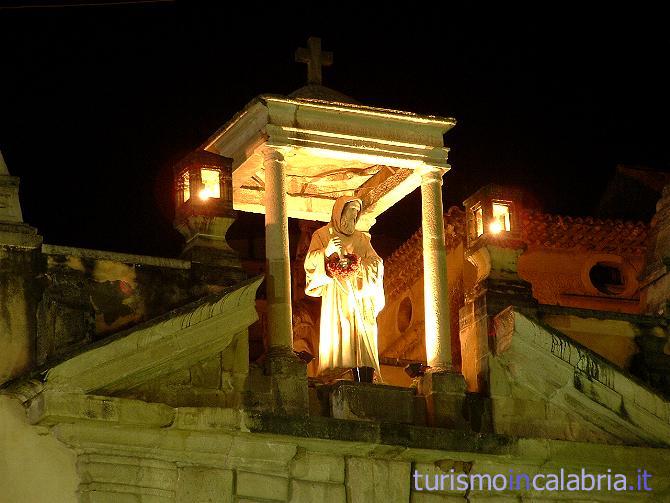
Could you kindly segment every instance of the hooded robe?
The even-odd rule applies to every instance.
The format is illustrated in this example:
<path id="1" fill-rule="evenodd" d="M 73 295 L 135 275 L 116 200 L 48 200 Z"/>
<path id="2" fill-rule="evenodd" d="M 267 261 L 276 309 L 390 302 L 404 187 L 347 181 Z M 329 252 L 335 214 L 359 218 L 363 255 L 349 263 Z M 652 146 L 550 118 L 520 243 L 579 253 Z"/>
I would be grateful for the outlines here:
<path id="1" fill-rule="evenodd" d="M 372 247 L 369 235 L 357 230 L 350 235 L 344 233 L 340 225 L 342 212 L 348 202 L 357 201 L 362 206 L 361 200 L 351 196 L 344 196 L 337 199 L 334 205 L 330 223 L 314 232 L 304 265 L 306 273 L 306 295 L 322 298 L 321 311 L 318 374 L 327 374 L 362 366 L 373 367 L 381 378 L 379 365 L 376 317 L 384 306 L 383 277 L 383 263 Z M 341 239 L 343 254 L 354 254 L 362 259 L 359 268 L 354 276 L 345 278 L 332 278 L 327 271 L 325 250 L 331 238 L 336 236 Z"/>

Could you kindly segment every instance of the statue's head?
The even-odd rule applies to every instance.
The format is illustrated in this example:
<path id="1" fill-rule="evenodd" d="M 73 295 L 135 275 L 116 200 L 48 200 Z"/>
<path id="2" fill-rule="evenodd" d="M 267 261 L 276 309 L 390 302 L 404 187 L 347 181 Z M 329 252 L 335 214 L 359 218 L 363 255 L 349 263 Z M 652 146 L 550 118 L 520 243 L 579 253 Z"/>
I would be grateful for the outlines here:
<path id="1" fill-rule="evenodd" d="M 352 235 L 354 232 L 357 220 L 362 208 L 361 200 L 354 197 L 344 196 L 337 200 L 333 208 L 333 213 L 331 221 L 331 225 L 339 232 L 346 235 Z"/>
<path id="2" fill-rule="evenodd" d="M 353 234 L 355 227 L 361 208 L 360 201 L 351 201 L 346 204 L 342 212 L 340 223 L 340 227 L 343 233 L 347 235 Z"/>

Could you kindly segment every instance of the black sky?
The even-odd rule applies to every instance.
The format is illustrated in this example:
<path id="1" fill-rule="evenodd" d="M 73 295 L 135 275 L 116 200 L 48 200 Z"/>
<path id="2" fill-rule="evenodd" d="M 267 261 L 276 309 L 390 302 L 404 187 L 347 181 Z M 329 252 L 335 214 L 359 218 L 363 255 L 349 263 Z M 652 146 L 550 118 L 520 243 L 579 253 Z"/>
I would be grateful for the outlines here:
<path id="1" fill-rule="evenodd" d="M 178 253 L 179 237 L 171 228 L 172 208 L 171 165 L 201 143 L 253 97 L 262 93 L 287 94 L 305 84 L 305 66 L 293 63 L 293 52 L 311 35 L 321 36 L 324 48 L 335 53 L 335 66 L 324 69 L 324 83 L 366 104 L 457 118 L 458 124 L 446 137 L 453 169 L 445 178 L 445 206 L 459 203 L 484 183 L 520 184 L 538 199 L 546 211 L 577 215 L 591 213 L 618 163 L 669 170 L 668 126 L 670 78 L 667 73 L 669 41 L 660 16 L 653 13 L 604 12 L 587 20 L 582 12 L 499 14 L 473 11 L 466 16 L 444 9 L 394 10 L 389 3 L 372 15 L 335 4 L 307 19 L 298 19 L 295 5 L 286 5 L 283 15 L 255 4 L 248 13 L 225 9 L 200 9 L 179 2 L 171 4 L 51 9 L 0 9 L 0 146 L 12 174 L 20 177 L 24 220 L 38 228 L 48 243 L 169 256 Z M 419 200 L 415 195 L 381 219 L 372 230 L 407 237 L 419 227 Z"/>

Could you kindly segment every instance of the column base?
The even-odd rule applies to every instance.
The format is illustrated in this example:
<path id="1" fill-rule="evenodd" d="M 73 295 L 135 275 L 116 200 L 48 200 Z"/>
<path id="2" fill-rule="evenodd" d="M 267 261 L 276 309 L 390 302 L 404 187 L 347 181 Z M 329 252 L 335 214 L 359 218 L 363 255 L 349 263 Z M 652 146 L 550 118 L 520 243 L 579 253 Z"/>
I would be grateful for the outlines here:
<path id="1" fill-rule="evenodd" d="M 418 392 L 426 398 L 427 422 L 429 426 L 463 430 L 471 430 L 467 417 L 468 413 L 466 399 L 466 384 L 463 375 L 459 373 L 444 371 L 429 371 L 420 378 L 418 384 Z"/>
<path id="2" fill-rule="evenodd" d="M 296 356 L 290 348 L 274 347 L 268 351 L 262 368 L 251 368 L 247 385 L 245 404 L 247 409 L 259 412 L 268 412 L 284 416 L 296 416 L 307 417 L 309 410 L 308 385 L 306 364 Z"/>

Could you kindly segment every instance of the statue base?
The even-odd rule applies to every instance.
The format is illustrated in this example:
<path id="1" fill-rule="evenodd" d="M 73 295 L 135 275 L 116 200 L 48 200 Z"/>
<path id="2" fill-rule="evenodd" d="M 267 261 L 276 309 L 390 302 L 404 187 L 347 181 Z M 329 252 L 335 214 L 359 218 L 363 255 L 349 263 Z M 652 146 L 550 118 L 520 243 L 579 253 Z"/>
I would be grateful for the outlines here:
<path id="1" fill-rule="evenodd" d="M 347 381 L 339 381 L 332 385 L 328 386 L 331 418 L 364 421 L 381 421 L 408 424 L 413 424 L 415 420 L 414 389 L 377 384 Z"/>

